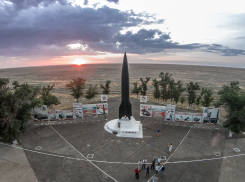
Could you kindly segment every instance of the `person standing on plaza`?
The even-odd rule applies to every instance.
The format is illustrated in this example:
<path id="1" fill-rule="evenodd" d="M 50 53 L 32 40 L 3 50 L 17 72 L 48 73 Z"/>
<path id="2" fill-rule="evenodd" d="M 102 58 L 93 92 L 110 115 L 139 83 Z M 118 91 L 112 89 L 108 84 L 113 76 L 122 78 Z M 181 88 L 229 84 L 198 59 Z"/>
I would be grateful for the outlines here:
<path id="1" fill-rule="evenodd" d="M 157 158 L 156 154 L 153 158 L 154 161 L 156 162 L 158 158 Z"/>
<path id="2" fill-rule="evenodd" d="M 150 170 L 149 165 L 146 169 L 146 177 L 149 177 L 149 168 Z"/>
<path id="3" fill-rule="evenodd" d="M 156 174 L 158 174 L 158 169 L 159 171 L 160 167 L 158 164 L 155 168 Z"/>
<path id="4" fill-rule="evenodd" d="M 158 130 L 158 132 L 157 136 L 159 137 L 160 133 L 160 130 Z"/>
<path id="5" fill-rule="evenodd" d="M 151 169 L 154 170 L 155 168 L 155 160 L 154 159 L 152 160 Z"/>
<path id="6" fill-rule="evenodd" d="M 165 170 L 165 165 L 163 165 L 161 169 L 161 174 L 163 177 L 163 174 L 166 175 Z"/>
<path id="7" fill-rule="evenodd" d="M 155 147 L 155 141 L 153 141 L 153 147 Z"/>
<path id="8" fill-rule="evenodd" d="M 157 182 L 158 180 L 158 175 L 155 175 L 153 178 L 153 182 Z"/>
<path id="9" fill-rule="evenodd" d="M 139 171 L 137 167 L 135 170 L 135 176 L 138 181 L 139 178 Z"/>
<path id="10" fill-rule="evenodd" d="M 172 148 L 172 144 L 170 144 L 169 147 L 169 154 L 171 155 Z"/>
<path id="11" fill-rule="evenodd" d="M 143 164 L 142 169 L 145 169 L 146 164 L 147 160 L 145 159 L 143 159 Z"/>
<path id="12" fill-rule="evenodd" d="M 138 170 L 140 171 L 142 168 L 142 161 L 141 159 L 138 163 Z"/>
<path id="13" fill-rule="evenodd" d="M 158 165 L 160 165 L 161 159 L 162 158 L 158 157 Z"/>

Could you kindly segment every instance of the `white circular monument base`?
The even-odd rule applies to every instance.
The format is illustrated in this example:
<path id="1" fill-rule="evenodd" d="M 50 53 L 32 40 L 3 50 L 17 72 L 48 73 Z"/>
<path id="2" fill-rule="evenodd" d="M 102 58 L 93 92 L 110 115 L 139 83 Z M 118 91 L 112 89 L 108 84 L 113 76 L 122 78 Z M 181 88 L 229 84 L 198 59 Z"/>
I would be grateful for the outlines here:
<path id="1" fill-rule="evenodd" d="M 118 134 L 115 136 L 119 137 L 123 137 L 138 138 L 143 138 L 143 134 L 142 125 L 140 121 L 136 121 L 132 115 L 129 121 L 128 117 L 120 119 L 115 119 L 108 122 L 104 125 L 104 129 L 110 133 L 116 132 Z"/>

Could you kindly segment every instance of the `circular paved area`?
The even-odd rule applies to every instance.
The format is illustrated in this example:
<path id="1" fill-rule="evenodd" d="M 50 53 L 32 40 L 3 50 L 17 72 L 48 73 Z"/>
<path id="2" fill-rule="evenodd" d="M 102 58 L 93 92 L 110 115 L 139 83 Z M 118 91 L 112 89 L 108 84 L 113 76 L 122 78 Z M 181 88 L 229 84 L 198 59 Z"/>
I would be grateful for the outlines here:
<path id="1" fill-rule="evenodd" d="M 39 181 L 63 181 L 65 182 L 70 181 L 74 182 L 79 181 L 136 181 L 134 174 L 134 170 L 137 166 L 137 162 L 141 159 L 146 159 L 150 163 L 154 155 L 161 156 L 165 156 L 168 161 L 166 165 L 166 176 L 160 176 L 159 181 L 190 181 L 194 182 L 205 181 L 219 181 L 221 174 L 223 175 L 222 170 L 226 170 L 223 165 L 225 159 L 211 160 L 207 160 L 196 162 L 178 162 L 181 161 L 187 161 L 217 158 L 215 152 L 219 153 L 220 157 L 230 155 L 236 155 L 236 151 L 226 150 L 226 132 L 218 126 L 198 125 L 182 123 L 168 123 L 159 119 L 144 118 L 143 125 L 143 133 L 144 137 L 141 139 L 119 138 L 114 135 L 109 133 L 104 130 L 104 124 L 108 121 L 101 118 L 96 118 L 87 117 L 82 121 L 54 122 L 48 125 L 33 123 L 21 137 L 21 142 L 27 157 Z M 118 110 L 120 103 L 120 98 L 113 98 L 109 100 L 109 111 L 108 120 L 118 118 Z M 139 115 L 139 101 L 131 98 L 131 103 L 133 107 L 133 116 L 138 120 L 142 120 Z M 167 153 L 167 143 L 173 143 L 173 152 L 178 146 L 178 150 L 171 156 Z M 140 171 L 140 177 L 139 181 L 147 181 L 150 179 L 145 177 L 145 171 Z M 157 138 L 157 130 L 160 130 L 160 136 Z M 149 175 L 151 176 L 156 172 L 152 170 Z M 156 141 L 156 147 L 152 145 L 153 141 Z"/>

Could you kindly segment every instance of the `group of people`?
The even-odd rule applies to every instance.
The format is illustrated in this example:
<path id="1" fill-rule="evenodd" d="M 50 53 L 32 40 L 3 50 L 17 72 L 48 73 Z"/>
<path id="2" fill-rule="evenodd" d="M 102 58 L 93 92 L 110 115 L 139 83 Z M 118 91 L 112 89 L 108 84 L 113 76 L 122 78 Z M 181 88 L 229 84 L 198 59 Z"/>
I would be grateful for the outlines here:
<path id="1" fill-rule="evenodd" d="M 166 174 L 165 171 L 165 166 L 164 164 L 161 168 L 160 164 L 161 166 L 161 159 L 162 161 L 161 157 L 157 157 L 156 154 L 153 158 L 151 166 L 152 171 L 153 170 L 155 170 L 155 174 L 153 178 L 153 181 L 156 182 L 158 181 L 158 172 L 161 171 L 161 174 L 162 176 Z M 146 176 L 145 176 L 146 178 L 150 176 L 149 175 L 150 168 L 148 165 L 146 169 L 146 164 L 147 160 L 145 159 L 138 161 L 138 166 L 135 170 L 135 174 L 137 181 L 139 178 L 139 174 L 141 170 L 145 169 L 146 171 Z M 169 144 L 168 142 L 168 152 L 171 156 L 172 152 L 172 144 Z M 159 138 L 160 132 L 160 130 L 159 129 L 157 135 Z M 155 141 L 153 141 L 153 147 L 155 147 Z"/>
<path id="2" fill-rule="evenodd" d="M 149 168 L 150 170 L 149 165 L 146 169 L 146 164 L 147 160 L 146 159 L 142 159 L 144 160 L 140 160 L 138 163 L 138 166 L 135 170 L 136 179 L 139 179 L 139 172 L 144 169 L 146 170 L 146 176 L 150 177 L 149 176 Z"/>
<path id="3" fill-rule="evenodd" d="M 162 159 L 159 157 L 157 157 L 156 154 L 153 158 L 151 166 L 151 168 L 153 171 L 154 169 L 156 174 L 153 179 L 157 182 L 158 176 L 158 171 L 161 170 L 161 175 L 165 175 L 166 174 L 165 171 L 165 166 L 164 164 L 161 168 L 160 165 Z M 146 171 L 146 176 L 145 176 L 146 178 L 149 177 L 150 168 L 148 165 L 146 169 L 146 164 L 147 160 L 145 159 L 138 161 L 138 166 L 135 170 L 135 174 L 137 181 L 139 178 L 139 174 L 141 170 L 145 169 Z"/>

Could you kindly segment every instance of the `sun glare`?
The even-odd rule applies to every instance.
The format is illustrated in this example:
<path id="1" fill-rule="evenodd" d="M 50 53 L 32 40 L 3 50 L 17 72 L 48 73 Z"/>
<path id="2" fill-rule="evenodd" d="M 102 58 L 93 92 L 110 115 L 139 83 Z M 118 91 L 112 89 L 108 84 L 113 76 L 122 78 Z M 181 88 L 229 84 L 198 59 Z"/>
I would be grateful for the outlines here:
<path id="1" fill-rule="evenodd" d="M 87 60 L 85 60 L 82 58 L 75 58 L 72 62 L 72 64 L 80 65 L 88 63 L 87 62 Z"/>

